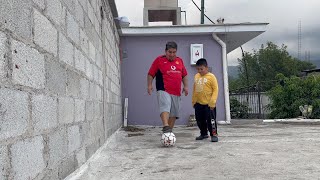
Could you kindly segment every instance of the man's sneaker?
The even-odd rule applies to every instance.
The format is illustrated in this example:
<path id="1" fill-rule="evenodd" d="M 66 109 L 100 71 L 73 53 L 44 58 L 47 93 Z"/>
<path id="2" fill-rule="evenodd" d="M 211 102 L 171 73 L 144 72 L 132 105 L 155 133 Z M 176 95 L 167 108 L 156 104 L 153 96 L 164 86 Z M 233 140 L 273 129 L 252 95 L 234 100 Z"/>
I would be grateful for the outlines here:
<path id="1" fill-rule="evenodd" d="M 170 126 L 164 126 L 162 130 L 164 132 L 162 133 L 167 133 L 172 132 L 172 130 Z"/>
<path id="2" fill-rule="evenodd" d="M 205 136 L 199 135 L 201 136 L 196 137 L 196 140 L 202 140 L 208 138 L 208 135 L 203 135 Z"/>
<path id="3" fill-rule="evenodd" d="M 211 142 L 218 142 L 218 137 L 216 136 L 211 136 Z"/>

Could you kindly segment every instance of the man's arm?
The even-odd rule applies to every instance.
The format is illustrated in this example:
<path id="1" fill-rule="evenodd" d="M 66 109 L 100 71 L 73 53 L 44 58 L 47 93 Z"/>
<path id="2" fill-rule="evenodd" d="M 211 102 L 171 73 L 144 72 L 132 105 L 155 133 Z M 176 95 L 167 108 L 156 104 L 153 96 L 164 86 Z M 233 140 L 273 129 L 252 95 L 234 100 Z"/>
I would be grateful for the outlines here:
<path id="1" fill-rule="evenodd" d="M 183 91 L 186 97 L 188 94 L 188 80 L 187 76 L 184 76 L 182 80 L 183 84 L 184 88 L 183 86 Z"/>
<path id="2" fill-rule="evenodd" d="M 150 75 L 148 73 L 147 78 L 147 90 L 149 95 L 151 95 L 151 94 L 153 90 L 152 83 L 154 78 Z"/>

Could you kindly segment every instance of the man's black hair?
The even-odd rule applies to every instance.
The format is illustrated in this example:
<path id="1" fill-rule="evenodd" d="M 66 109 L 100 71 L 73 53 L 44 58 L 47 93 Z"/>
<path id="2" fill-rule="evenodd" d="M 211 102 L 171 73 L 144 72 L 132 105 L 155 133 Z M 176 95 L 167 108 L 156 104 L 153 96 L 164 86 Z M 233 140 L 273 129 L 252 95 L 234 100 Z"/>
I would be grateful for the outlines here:
<path id="1" fill-rule="evenodd" d="M 171 48 L 178 50 L 177 49 L 177 44 L 175 42 L 171 41 L 172 42 L 167 42 L 166 45 L 165 51 L 166 49 L 166 51 L 170 49 Z"/>
<path id="2" fill-rule="evenodd" d="M 203 58 L 199 59 L 196 63 L 196 66 L 203 66 L 207 67 L 208 66 L 207 62 L 205 58 Z"/>

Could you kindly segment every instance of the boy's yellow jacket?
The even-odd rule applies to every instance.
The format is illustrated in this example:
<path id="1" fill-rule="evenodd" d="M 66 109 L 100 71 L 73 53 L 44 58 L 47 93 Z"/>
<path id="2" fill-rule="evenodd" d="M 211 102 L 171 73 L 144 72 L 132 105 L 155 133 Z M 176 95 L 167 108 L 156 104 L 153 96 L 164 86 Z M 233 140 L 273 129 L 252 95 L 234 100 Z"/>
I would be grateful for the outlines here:
<path id="1" fill-rule="evenodd" d="M 215 107 L 218 95 L 218 85 L 217 80 L 214 74 L 210 73 L 208 73 L 203 76 L 202 76 L 198 73 L 197 73 L 194 78 L 193 92 L 192 99 L 192 106 L 193 106 L 197 103 L 204 105 L 209 105 L 209 107 Z"/>

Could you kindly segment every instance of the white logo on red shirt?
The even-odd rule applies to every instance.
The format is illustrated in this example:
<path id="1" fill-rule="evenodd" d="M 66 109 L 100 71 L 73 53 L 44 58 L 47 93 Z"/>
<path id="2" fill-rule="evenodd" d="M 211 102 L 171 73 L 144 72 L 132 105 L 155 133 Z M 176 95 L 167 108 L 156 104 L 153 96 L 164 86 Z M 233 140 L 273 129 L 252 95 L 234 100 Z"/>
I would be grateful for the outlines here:
<path id="1" fill-rule="evenodd" d="M 171 68 L 173 71 L 177 69 L 176 68 L 173 64 L 171 67 Z"/>

